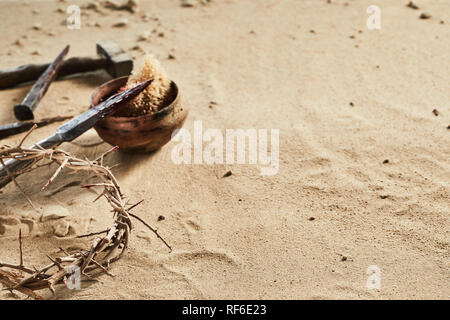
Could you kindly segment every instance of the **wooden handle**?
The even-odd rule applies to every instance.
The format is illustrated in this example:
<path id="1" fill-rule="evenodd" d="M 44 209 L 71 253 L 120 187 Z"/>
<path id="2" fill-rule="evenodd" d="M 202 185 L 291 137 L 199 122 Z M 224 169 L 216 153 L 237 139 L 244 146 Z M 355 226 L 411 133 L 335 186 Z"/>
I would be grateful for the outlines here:
<path id="1" fill-rule="evenodd" d="M 50 64 L 26 64 L 18 67 L 0 71 L 0 89 L 5 89 L 27 82 L 34 81 L 39 78 L 41 74 L 45 71 Z M 105 58 L 95 58 L 85 57 L 81 58 L 77 57 L 67 59 L 63 62 L 58 72 L 58 76 L 57 78 L 78 73 L 93 71 L 106 68 L 108 65 L 108 60 Z"/>
<path id="2" fill-rule="evenodd" d="M 28 160 L 24 160 L 10 159 L 3 163 L 6 165 L 4 167 L 0 162 L 0 189 L 7 185 L 8 183 L 12 181 L 11 176 L 16 177 L 20 175 L 27 168 L 34 164 L 34 159 Z M 57 134 L 55 134 L 43 140 L 42 140 L 32 147 L 33 149 L 37 149 L 38 147 L 46 149 L 54 146 L 58 146 L 61 142 L 61 137 Z"/>

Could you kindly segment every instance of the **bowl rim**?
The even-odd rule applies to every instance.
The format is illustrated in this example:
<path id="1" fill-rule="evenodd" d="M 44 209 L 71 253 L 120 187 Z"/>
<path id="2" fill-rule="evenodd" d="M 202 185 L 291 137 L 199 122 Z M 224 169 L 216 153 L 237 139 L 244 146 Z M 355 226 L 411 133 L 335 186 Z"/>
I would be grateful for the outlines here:
<path id="1" fill-rule="evenodd" d="M 118 117 L 111 115 L 102 120 L 107 120 L 111 121 L 112 120 L 118 122 L 124 122 L 137 119 L 142 119 L 152 117 L 158 117 L 159 115 L 163 115 L 167 113 L 168 109 L 173 107 L 179 100 L 180 92 L 179 94 L 179 89 L 176 83 L 171 79 L 171 86 L 173 85 L 176 91 L 175 98 L 171 102 L 161 109 L 156 112 L 142 115 L 138 116 L 130 117 L 118 116 Z M 93 101 L 94 95 L 101 89 L 99 88 L 105 87 L 110 84 L 116 82 L 128 80 L 129 76 L 123 76 L 121 77 L 115 78 L 108 81 L 97 87 L 92 93 L 90 97 L 90 108 L 94 108 Z"/>

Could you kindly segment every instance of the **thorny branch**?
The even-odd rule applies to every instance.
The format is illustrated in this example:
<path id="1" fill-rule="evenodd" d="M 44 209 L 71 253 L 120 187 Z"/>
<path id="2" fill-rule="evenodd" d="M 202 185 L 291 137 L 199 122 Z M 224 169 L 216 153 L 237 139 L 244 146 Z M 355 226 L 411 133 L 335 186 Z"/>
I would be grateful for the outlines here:
<path id="1" fill-rule="evenodd" d="M 33 160 L 34 165 L 25 169 L 20 173 L 26 173 L 42 166 L 38 163 L 47 160 L 46 165 L 56 163 L 58 168 L 50 179 L 44 184 L 43 189 L 53 182 L 63 170 L 71 170 L 71 173 L 86 172 L 98 180 L 98 183 L 88 185 L 83 188 L 101 187 L 102 191 L 95 201 L 103 196 L 112 207 L 113 223 L 109 229 L 80 237 L 96 236 L 105 233 L 103 237 L 95 237 L 89 250 L 83 250 L 72 253 L 60 248 L 65 256 L 57 258 L 53 258 L 47 255 L 52 263 L 40 269 L 24 267 L 23 263 L 22 250 L 22 237 L 20 233 L 19 238 L 20 264 L 16 265 L 0 262 L 0 282 L 10 291 L 16 290 L 34 299 L 44 299 L 34 291 L 48 289 L 55 295 L 54 285 L 65 284 L 71 275 L 71 271 L 78 266 L 81 274 L 90 277 L 89 273 L 99 269 L 110 275 L 108 269 L 111 263 L 120 259 L 127 247 L 132 226 L 130 217 L 136 218 L 152 231 L 171 250 L 170 245 L 159 235 L 157 231 L 138 216 L 129 212 L 133 208 L 141 202 L 127 208 L 128 204 L 115 177 L 111 172 L 109 167 L 103 165 L 104 157 L 118 148 L 116 146 L 93 161 L 86 159 L 79 159 L 60 149 L 34 149 L 21 147 L 23 143 L 33 129 L 27 133 L 18 146 L 14 147 L 6 146 L 0 147 L 0 162 L 3 166 L 5 160 L 12 159 L 23 160 Z M 26 196 L 19 184 L 13 179 L 20 191 Z M 12 173 L 7 173 L 12 177 Z"/>

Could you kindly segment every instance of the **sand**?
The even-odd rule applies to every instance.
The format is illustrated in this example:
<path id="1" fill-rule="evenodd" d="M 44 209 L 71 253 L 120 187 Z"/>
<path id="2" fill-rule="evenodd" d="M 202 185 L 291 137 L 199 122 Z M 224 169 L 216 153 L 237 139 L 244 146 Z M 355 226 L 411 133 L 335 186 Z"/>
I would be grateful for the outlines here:
<path id="1" fill-rule="evenodd" d="M 82 9 L 80 30 L 69 30 L 65 25 L 67 1 L 0 1 L 1 44 L 0 49 L 1 68 L 51 61 L 66 44 L 71 44 L 70 56 L 95 55 L 95 41 L 112 37 L 138 60 L 147 51 L 157 57 L 180 88 L 182 96 L 191 111 L 184 127 L 192 132 L 194 121 L 201 120 L 204 128 L 230 129 L 237 128 L 279 129 L 279 172 L 272 176 L 262 176 L 256 165 L 175 165 L 171 159 L 172 141 L 152 155 L 114 153 L 107 161 L 122 164 L 114 172 L 131 203 L 146 199 L 134 212 L 156 227 L 174 249 L 172 253 L 136 220 L 127 254 L 109 270 L 116 276 L 100 275 L 95 281 L 83 282 L 81 291 L 58 287 L 56 299 L 446 299 L 450 298 L 449 245 L 450 171 L 450 118 L 449 89 L 450 15 L 448 0 L 416 1 L 419 11 L 406 7 L 408 1 L 386 0 L 376 1 L 381 10 L 381 30 L 368 30 L 366 9 L 374 1 L 326 0 L 283 1 L 217 0 L 184 8 L 177 0 L 141 0 L 137 13 L 105 9 Z M 17 229 L 23 229 L 25 262 L 36 266 L 47 264 L 46 255 L 58 256 L 58 245 L 67 248 L 88 248 L 90 239 L 74 239 L 75 235 L 102 230 L 112 222 L 108 205 L 101 201 L 91 204 L 96 195 L 80 188 L 87 177 L 80 175 L 58 177 L 46 192 L 39 191 L 55 167 L 43 169 L 17 179 L 38 209 L 34 211 L 12 183 L 0 192 L 1 245 L 0 261 L 18 262 Z M 78 114 L 87 109 L 92 90 L 111 78 L 102 71 L 53 83 L 36 112 L 36 118 Z M 106 143 L 86 148 L 79 144 L 95 143 L 101 140 L 92 129 L 75 141 L 61 146 L 67 151 L 92 158 L 110 148 Z M 22 100 L 30 86 L 0 91 L 0 123 L 15 122 L 12 106 Z M 51 223 L 38 222 L 42 213 L 51 210 L 67 213 L 71 228 L 67 237 L 55 238 Z M 378 266 L 382 286 L 378 289 L 366 288 L 368 266 Z M 36 130 L 27 142 L 31 144 L 54 132 L 58 124 Z M 1 292 L 1 299 L 18 299 L 24 296 Z M 11 144 L 19 142 L 22 134 L 0 141 Z M 431 13 L 431 19 L 419 19 L 422 12 Z M 111 27 L 121 20 L 123 27 Z"/>

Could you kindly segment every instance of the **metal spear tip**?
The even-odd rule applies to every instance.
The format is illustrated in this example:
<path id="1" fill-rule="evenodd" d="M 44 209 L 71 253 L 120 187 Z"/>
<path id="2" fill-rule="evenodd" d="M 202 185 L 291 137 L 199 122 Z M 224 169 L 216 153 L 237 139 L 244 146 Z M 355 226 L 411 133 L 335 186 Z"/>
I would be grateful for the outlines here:
<path id="1" fill-rule="evenodd" d="M 150 85 L 154 79 L 150 79 L 140 83 L 134 87 L 126 90 L 122 92 L 117 93 L 109 97 L 109 98 L 93 107 L 91 110 L 98 110 L 98 115 L 104 117 L 110 114 L 121 106 L 128 102 L 132 100 L 136 97 Z"/>
<path id="2" fill-rule="evenodd" d="M 115 106 L 116 104 L 120 104 L 121 102 L 130 101 L 137 96 L 144 90 L 152 83 L 154 79 L 150 79 L 145 81 L 144 81 L 132 88 L 120 93 L 118 93 L 110 97 L 107 101 L 110 100 L 114 101 L 117 97 L 121 96 L 120 97 L 117 101 L 114 102 Z"/>

